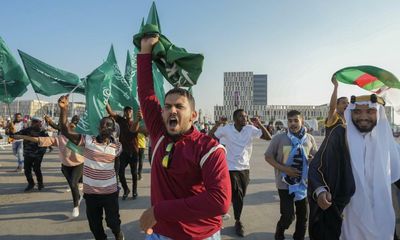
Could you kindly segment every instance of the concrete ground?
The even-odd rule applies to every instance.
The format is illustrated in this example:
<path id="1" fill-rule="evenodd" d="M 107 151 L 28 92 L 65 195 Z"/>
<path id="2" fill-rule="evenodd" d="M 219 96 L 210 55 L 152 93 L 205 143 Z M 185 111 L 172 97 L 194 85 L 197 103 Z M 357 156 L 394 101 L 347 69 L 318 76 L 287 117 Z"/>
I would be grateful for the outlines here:
<path id="1" fill-rule="evenodd" d="M 60 170 L 60 162 L 56 149 L 51 153 L 46 153 L 42 166 L 44 177 L 45 189 L 39 192 L 36 188 L 31 194 L 22 192 L 26 186 L 26 180 L 23 173 L 12 172 L 16 166 L 16 161 L 9 147 L 0 151 L 0 240 L 42 240 L 93 239 L 85 215 L 85 204 L 83 200 L 80 209 L 81 214 L 78 218 L 71 220 L 70 215 L 73 207 L 71 193 L 66 191 L 67 183 Z M 263 155 L 268 145 L 268 141 L 258 140 L 254 143 L 253 153 L 251 161 L 251 180 L 245 202 L 242 218 L 245 227 L 246 235 L 244 239 L 273 239 L 276 223 L 279 217 L 279 200 L 277 191 L 275 187 L 273 169 L 265 161 Z M 142 212 L 150 206 L 149 187 L 149 165 L 147 160 L 144 164 L 144 175 L 138 186 L 139 197 L 135 200 L 120 201 L 120 211 L 123 231 L 127 239 L 144 239 L 145 235 L 139 230 L 138 220 Z M 235 239 L 239 238 L 234 234 L 234 217 L 224 222 L 224 229 L 222 229 L 222 239 Z M 290 239 L 293 232 L 294 223 L 285 235 Z M 107 229 L 107 235 L 112 239 L 112 233 Z M 127 170 L 128 184 L 131 179 Z M 317 137 L 317 142 L 321 143 L 322 139 Z M 232 207 L 229 212 L 232 217 L 233 215 Z"/>

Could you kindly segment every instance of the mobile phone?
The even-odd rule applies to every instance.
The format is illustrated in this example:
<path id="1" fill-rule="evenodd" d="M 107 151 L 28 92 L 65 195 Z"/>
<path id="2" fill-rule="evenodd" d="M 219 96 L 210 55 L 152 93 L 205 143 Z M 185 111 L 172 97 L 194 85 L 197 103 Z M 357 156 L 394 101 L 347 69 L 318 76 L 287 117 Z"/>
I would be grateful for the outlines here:
<path id="1" fill-rule="evenodd" d="M 249 119 L 253 122 L 254 122 L 258 119 L 255 117 L 253 117 Z"/>

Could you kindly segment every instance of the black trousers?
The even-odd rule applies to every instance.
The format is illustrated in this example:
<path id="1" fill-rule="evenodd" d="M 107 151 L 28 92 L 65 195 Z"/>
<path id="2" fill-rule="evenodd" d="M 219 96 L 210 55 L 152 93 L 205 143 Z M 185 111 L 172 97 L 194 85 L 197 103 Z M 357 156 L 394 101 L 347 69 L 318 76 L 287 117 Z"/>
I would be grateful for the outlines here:
<path id="1" fill-rule="evenodd" d="M 119 157 L 119 164 L 120 162 L 119 169 L 119 179 L 121 184 L 124 191 L 124 192 L 128 191 L 129 187 L 128 187 L 125 175 L 125 168 L 129 165 L 131 170 L 132 178 L 132 189 L 133 193 L 137 193 L 137 170 L 138 160 L 137 153 L 133 153 L 125 152 L 123 151 Z"/>
<path id="2" fill-rule="evenodd" d="M 250 179 L 249 178 L 249 170 L 243 170 L 241 171 L 229 171 L 231 183 L 232 195 L 232 201 L 234 212 L 234 216 L 235 220 L 239 221 L 240 219 L 243 207 L 243 201 L 244 197 L 246 194 L 247 187 L 249 183 Z"/>
<path id="3" fill-rule="evenodd" d="M 293 240 L 303 240 L 305 236 L 307 224 L 308 208 L 307 198 L 299 201 L 294 201 L 294 194 L 289 194 L 289 190 L 282 189 L 278 189 L 280 200 L 280 210 L 281 216 L 277 224 L 277 231 L 285 232 L 284 230 L 288 229 L 291 224 L 294 220 L 296 215 L 296 224 L 295 231 L 293 235 Z"/>
<path id="4" fill-rule="evenodd" d="M 94 236 L 96 240 L 102 240 L 107 239 L 103 226 L 102 222 L 103 218 L 103 210 L 105 213 L 105 218 L 107 226 L 111 229 L 115 236 L 121 232 L 121 222 L 119 213 L 118 192 L 110 194 L 106 195 L 90 194 L 84 194 L 86 205 L 86 213 L 89 224 L 90 229 Z"/>
<path id="5" fill-rule="evenodd" d="M 139 148 L 138 157 L 138 171 L 139 175 L 141 175 L 143 167 L 143 162 L 145 155 L 144 157 L 145 153 L 144 155 L 145 149 L 143 148 Z"/>
<path id="6" fill-rule="evenodd" d="M 78 186 L 80 178 L 82 177 L 83 171 L 83 162 L 82 164 L 75 166 L 68 166 L 62 165 L 61 169 L 63 174 L 65 177 L 71 189 L 71 192 L 73 200 L 74 207 L 77 207 L 79 203 L 80 194 L 79 193 L 79 186 Z"/>
<path id="7" fill-rule="evenodd" d="M 26 177 L 27 181 L 29 185 L 34 185 L 34 181 L 32 175 L 32 168 L 35 173 L 38 184 L 43 184 L 43 178 L 41 170 L 41 165 L 43 157 L 43 155 L 39 156 L 31 157 L 33 156 L 24 155 L 24 173 Z"/>

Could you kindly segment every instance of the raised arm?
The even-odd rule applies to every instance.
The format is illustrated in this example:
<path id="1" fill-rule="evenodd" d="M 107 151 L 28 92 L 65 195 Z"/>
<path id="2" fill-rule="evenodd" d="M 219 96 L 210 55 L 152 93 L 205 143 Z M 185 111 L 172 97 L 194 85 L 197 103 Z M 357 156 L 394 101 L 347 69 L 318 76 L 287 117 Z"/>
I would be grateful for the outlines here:
<path id="1" fill-rule="evenodd" d="M 66 96 L 61 96 L 58 101 L 58 103 L 60 110 L 60 122 L 59 122 L 62 134 L 75 144 L 78 145 L 80 141 L 81 137 L 81 134 L 79 134 L 70 130 L 71 129 L 67 126 L 67 122 L 68 102 L 68 95 L 64 95 Z"/>
<path id="2" fill-rule="evenodd" d="M 21 139 L 24 140 L 36 143 L 39 143 L 39 137 L 33 137 L 25 135 L 13 135 L 13 138 L 17 140 Z"/>
<path id="3" fill-rule="evenodd" d="M 336 114 L 337 102 L 337 95 L 338 83 L 335 75 L 333 75 L 331 81 L 333 83 L 334 87 L 334 89 L 331 96 L 329 107 L 327 122 L 328 124 L 332 122 L 334 117 L 335 112 Z"/>
<path id="4" fill-rule="evenodd" d="M 260 129 L 261 129 L 262 133 L 262 136 L 259 138 L 266 140 L 271 140 L 272 138 L 269 132 L 264 125 L 263 125 L 258 117 L 254 117 L 256 118 L 252 119 L 253 124 Z"/>
<path id="5" fill-rule="evenodd" d="M 51 126 L 53 128 L 57 130 L 61 130 L 59 124 L 55 124 L 50 116 L 46 115 L 45 114 L 44 118 L 47 124 Z"/>
<path id="6" fill-rule="evenodd" d="M 215 122 L 215 124 L 212 129 L 211 128 L 208 134 L 209 136 L 213 138 L 218 138 L 215 135 L 215 133 L 220 126 L 222 125 L 226 125 L 227 121 L 227 119 L 223 117 L 221 117 L 220 120 Z"/>
<path id="7" fill-rule="evenodd" d="M 137 70 L 138 92 L 139 100 L 144 119 L 145 124 L 151 138 L 151 142 L 154 144 L 157 142 L 157 138 L 165 131 L 165 126 L 164 126 L 161 114 L 162 111 L 159 100 L 157 98 L 155 93 L 153 80 L 152 73 L 152 56 L 151 54 L 153 46 L 157 43 L 159 37 L 152 37 L 148 38 L 143 38 L 141 41 L 141 50 L 137 57 Z"/>
<path id="8" fill-rule="evenodd" d="M 116 119 L 117 115 L 117 113 L 113 112 L 113 111 L 110 105 L 107 103 L 106 108 L 107 113 L 113 118 Z"/>
<path id="9" fill-rule="evenodd" d="M 130 131 L 135 133 L 139 131 L 139 128 L 140 122 L 143 118 L 140 108 L 137 113 L 136 118 L 133 124 L 131 125 L 130 130 Z"/>

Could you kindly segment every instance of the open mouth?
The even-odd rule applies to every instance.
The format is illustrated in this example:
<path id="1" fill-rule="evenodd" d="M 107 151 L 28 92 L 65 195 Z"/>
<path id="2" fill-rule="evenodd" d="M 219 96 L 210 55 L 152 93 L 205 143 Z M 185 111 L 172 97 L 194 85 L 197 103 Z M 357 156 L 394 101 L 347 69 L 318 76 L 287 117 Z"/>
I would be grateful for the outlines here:
<path id="1" fill-rule="evenodd" d="M 178 119 L 175 117 L 170 117 L 168 121 L 168 126 L 171 128 L 176 128 L 176 127 L 178 124 Z"/>

